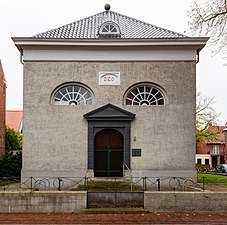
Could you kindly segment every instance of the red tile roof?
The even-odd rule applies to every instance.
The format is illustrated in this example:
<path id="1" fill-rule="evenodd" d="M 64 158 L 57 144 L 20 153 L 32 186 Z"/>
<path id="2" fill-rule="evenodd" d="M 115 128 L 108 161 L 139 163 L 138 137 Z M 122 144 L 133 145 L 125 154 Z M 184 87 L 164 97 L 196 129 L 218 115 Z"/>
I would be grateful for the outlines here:
<path id="1" fill-rule="evenodd" d="M 15 131 L 19 131 L 20 125 L 22 121 L 22 117 L 23 111 L 21 110 L 6 110 L 6 124 L 9 128 L 13 128 Z"/>

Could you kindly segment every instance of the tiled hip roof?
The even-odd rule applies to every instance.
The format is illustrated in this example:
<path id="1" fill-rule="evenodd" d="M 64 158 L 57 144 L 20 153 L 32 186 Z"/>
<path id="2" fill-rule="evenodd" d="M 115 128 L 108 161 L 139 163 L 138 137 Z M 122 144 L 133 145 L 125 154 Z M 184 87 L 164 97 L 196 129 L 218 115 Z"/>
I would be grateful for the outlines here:
<path id="1" fill-rule="evenodd" d="M 33 36 L 35 38 L 47 38 L 78 39 L 88 39 L 109 38 L 134 39 L 140 39 L 163 38 L 188 38 L 181 34 L 162 28 L 141 21 L 118 13 L 111 11 L 103 11 L 103 12 L 71 23 L 52 30 L 47 31 Z M 120 35 L 99 36 L 99 30 L 101 25 L 106 22 L 112 22 L 118 25 L 120 29 Z"/>

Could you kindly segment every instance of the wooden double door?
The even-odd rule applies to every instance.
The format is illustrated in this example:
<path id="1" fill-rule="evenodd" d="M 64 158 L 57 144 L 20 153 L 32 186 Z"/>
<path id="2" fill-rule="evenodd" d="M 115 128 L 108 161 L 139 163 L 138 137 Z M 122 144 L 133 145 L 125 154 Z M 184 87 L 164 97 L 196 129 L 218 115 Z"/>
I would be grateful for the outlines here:
<path id="1" fill-rule="evenodd" d="M 123 175 L 123 149 L 124 139 L 122 134 L 118 131 L 114 129 L 104 129 L 100 131 L 95 135 L 94 146 L 95 144 L 94 161 L 94 176 L 97 177 L 122 177 Z"/>

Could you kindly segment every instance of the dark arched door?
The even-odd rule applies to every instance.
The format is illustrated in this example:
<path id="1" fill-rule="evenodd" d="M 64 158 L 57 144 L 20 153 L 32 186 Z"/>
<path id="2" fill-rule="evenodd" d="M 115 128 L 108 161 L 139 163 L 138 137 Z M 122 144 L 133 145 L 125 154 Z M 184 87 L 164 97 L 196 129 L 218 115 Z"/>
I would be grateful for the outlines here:
<path id="1" fill-rule="evenodd" d="M 114 129 L 104 129 L 100 131 L 95 135 L 95 147 L 94 176 L 97 177 L 122 177 L 123 175 L 123 145 L 124 139 L 122 134 L 118 131 Z"/>

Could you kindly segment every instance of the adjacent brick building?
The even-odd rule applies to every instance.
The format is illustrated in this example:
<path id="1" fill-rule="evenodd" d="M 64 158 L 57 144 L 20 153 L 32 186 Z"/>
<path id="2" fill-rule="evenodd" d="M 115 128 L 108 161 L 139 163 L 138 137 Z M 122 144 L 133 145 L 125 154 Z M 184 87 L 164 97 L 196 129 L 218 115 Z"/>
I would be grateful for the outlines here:
<path id="1" fill-rule="evenodd" d="M 210 141 L 206 141 L 199 146 L 196 152 L 196 161 L 197 167 L 200 167 L 204 165 L 215 168 L 218 165 L 227 163 L 227 122 L 225 126 L 211 126 L 207 129 L 220 133 L 216 138 L 215 140 Z"/>
<path id="2" fill-rule="evenodd" d="M 6 83 L 2 66 L 1 61 L 0 62 L 0 156 L 4 154 L 5 148 L 5 112 L 6 94 Z"/>

